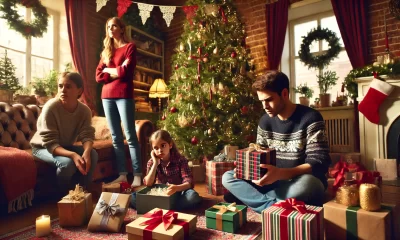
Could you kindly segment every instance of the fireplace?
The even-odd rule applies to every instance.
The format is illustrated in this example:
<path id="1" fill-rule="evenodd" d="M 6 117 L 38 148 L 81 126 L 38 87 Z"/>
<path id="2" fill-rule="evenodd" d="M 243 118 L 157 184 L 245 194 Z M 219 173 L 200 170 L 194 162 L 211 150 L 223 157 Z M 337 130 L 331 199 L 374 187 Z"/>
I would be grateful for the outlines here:
<path id="1" fill-rule="evenodd" d="M 359 113 L 360 147 L 361 161 L 369 170 L 374 170 L 374 158 L 384 158 L 386 159 L 391 158 L 395 159 L 399 157 L 400 141 L 400 79 L 386 79 L 387 82 L 395 87 L 393 91 L 382 104 L 379 109 L 380 120 L 379 124 L 373 124 L 366 119 L 362 113 Z M 368 90 L 373 77 L 366 77 L 355 80 L 358 84 L 358 102 L 362 101 Z"/>

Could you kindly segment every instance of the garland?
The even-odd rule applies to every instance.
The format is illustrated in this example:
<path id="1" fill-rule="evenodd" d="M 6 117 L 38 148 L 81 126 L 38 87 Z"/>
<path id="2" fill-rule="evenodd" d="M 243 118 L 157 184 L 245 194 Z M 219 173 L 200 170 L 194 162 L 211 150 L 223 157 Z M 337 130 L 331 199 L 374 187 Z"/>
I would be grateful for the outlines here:
<path id="1" fill-rule="evenodd" d="M 328 65 L 333 59 L 337 57 L 341 50 L 341 46 L 339 42 L 339 39 L 334 32 L 326 28 L 322 29 L 318 25 L 318 27 L 314 29 L 305 36 L 303 40 L 298 53 L 300 60 L 306 64 L 310 68 L 315 68 L 322 69 Z M 320 55 L 316 56 L 310 52 L 310 47 L 311 43 L 316 40 L 326 40 L 330 47 L 325 54 Z"/>
<path id="2" fill-rule="evenodd" d="M 45 7 L 41 4 L 39 0 L 0 0 L 0 11 L 4 14 L 0 17 L 6 19 L 10 28 L 15 30 L 20 33 L 26 38 L 33 37 L 42 37 L 44 32 L 46 32 L 48 24 L 48 18 L 49 16 Z M 33 15 L 35 16 L 35 20 L 30 23 L 24 21 L 22 17 L 17 13 L 16 6 L 18 3 L 28 8 L 32 8 Z"/>

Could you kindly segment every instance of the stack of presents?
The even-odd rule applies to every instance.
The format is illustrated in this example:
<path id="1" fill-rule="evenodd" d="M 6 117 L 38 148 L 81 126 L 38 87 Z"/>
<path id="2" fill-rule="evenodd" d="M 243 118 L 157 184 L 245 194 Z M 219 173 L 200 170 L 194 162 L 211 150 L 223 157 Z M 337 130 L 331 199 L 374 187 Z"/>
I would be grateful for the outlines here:
<path id="1" fill-rule="evenodd" d="M 336 197 L 321 207 L 308 205 L 293 198 L 279 202 L 261 212 L 262 226 L 262 239 L 386 239 L 400 239 L 400 210 L 398 206 L 381 203 L 381 195 L 380 188 L 381 176 L 379 172 L 366 171 L 359 162 L 359 158 L 355 157 L 341 156 L 336 160 L 333 155 L 333 165 L 328 174 L 334 180 L 333 187 Z M 89 231 L 119 232 L 124 224 L 129 239 L 190 239 L 190 235 L 196 230 L 197 216 L 189 214 L 173 211 L 178 192 L 170 196 L 154 195 L 147 194 L 154 188 L 165 188 L 165 185 L 157 184 L 152 187 L 147 187 L 137 192 L 136 199 L 138 218 L 129 220 L 125 219 L 131 196 L 131 190 L 127 183 L 103 185 L 103 191 L 97 204 L 93 209 L 91 193 L 86 193 L 78 186 L 73 190 L 58 203 L 60 227 L 70 227 L 87 225 Z M 222 185 L 222 176 L 225 172 L 236 168 L 236 177 L 248 180 L 256 180 L 261 178 L 265 173 L 259 164 L 276 164 L 276 153 L 274 149 L 265 149 L 255 144 L 251 144 L 247 149 L 240 149 L 236 146 L 225 146 L 223 152 L 210 161 L 206 161 L 206 183 L 209 193 L 215 195 L 221 195 L 227 192 Z M 207 228 L 236 234 L 247 222 L 247 206 L 225 203 L 218 203 L 205 211 L 206 223 Z"/>

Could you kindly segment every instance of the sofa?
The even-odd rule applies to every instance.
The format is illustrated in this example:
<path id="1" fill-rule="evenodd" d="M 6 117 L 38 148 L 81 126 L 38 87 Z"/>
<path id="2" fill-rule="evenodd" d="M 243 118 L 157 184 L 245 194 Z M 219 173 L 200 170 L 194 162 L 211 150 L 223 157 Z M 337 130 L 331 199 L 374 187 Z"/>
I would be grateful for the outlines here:
<path id="1" fill-rule="evenodd" d="M 29 142 L 37 129 L 36 123 L 41 111 L 40 107 L 36 105 L 29 105 L 25 106 L 21 104 L 16 104 L 10 105 L 0 101 L 0 146 L 16 148 L 20 149 L 32 154 Z M 93 182 L 101 183 L 105 179 L 118 175 L 116 168 L 114 151 L 112 145 L 111 137 L 105 117 L 93 117 L 92 124 L 96 131 L 93 147 L 97 152 L 99 157 L 98 163 L 93 176 Z M 36 166 L 36 184 L 34 188 L 34 193 L 35 199 L 47 198 L 53 195 L 56 189 L 56 171 L 53 167 L 39 159 L 34 157 L 34 166 Z M 141 159 L 142 169 L 146 170 L 146 165 L 150 155 L 150 146 L 148 140 L 154 130 L 154 126 L 149 120 L 135 120 L 136 129 L 141 149 Z M 125 141 L 125 150 L 127 154 L 126 165 L 129 172 L 133 172 L 128 147 Z M 6 205 L 7 201 L 1 185 L 5 183 L 0 182 L 0 205 Z M 2 171 L 7 171 L 7 169 L 0 169 Z"/>

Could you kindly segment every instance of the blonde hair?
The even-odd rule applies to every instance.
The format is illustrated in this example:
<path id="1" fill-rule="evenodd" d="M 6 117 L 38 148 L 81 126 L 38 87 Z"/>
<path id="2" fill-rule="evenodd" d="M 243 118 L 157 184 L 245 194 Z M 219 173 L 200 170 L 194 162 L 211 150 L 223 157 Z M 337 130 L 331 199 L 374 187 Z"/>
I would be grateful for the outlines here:
<path id="1" fill-rule="evenodd" d="M 164 130 L 157 130 L 150 136 L 149 140 L 150 144 L 153 144 L 153 142 L 158 140 L 160 139 L 172 145 L 171 151 L 174 151 L 175 153 L 179 153 L 175 143 L 174 142 L 171 136 L 168 131 Z"/>
<path id="2" fill-rule="evenodd" d="M 120 18 L 116 17 L 111 17 L 113 18 L 109 18 L 106 22 L 105 28 L 106 34 L 105 38 L 103 41 L 104 48 L 101 54 L 101 58 L 102 58 L 104 63 L 107 65 L 109 64 L 113 56 L 113 54 L 115 49 L 114 44 L 114 39 L 109 37 L 108 30 L 108 25 L 109 21 L 114 20 L 115 20 L 116 24 L 120 27 L 122 31 L 122 35 L 121 38 L 124 43 L 128 43 L 131 42 L 130 38 L 126 33 L 126 26 L 125 24 Z"/>

